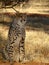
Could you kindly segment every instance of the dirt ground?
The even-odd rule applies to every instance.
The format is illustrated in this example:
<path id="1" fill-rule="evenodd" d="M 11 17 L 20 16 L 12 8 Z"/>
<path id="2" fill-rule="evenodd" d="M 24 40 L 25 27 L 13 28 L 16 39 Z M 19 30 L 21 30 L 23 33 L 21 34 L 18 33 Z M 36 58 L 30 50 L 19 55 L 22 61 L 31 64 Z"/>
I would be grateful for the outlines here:
<path id="1" fill-rule="evenodd" d="M 49 65 L 49 63 L 45 63 L 33 62 L 29 62 L 24 64 L 20 63 L 13 63 L 12 65 L 45 65 Z M 0 65 L 11 65 L 10 63 L 7 62 L 7 63 L 0 62 Z"/>

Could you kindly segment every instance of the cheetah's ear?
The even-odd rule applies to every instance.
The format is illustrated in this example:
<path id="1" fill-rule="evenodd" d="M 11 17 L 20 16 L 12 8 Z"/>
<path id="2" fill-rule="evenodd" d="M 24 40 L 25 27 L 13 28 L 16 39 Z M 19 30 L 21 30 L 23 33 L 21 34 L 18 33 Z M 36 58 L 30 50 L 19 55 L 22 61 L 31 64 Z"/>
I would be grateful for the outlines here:
<path id="1" fill-rule="evenodd" d="M 25 14 L 23 14 L 22 17 L 26 24 L 27 19 L 27 15 Z"/>
<path id="2" fill-rule="evenodd" d="M 23 14 L 23 18 L 26 19 L 27 19 L 27 15 L 25 14 Z"/>

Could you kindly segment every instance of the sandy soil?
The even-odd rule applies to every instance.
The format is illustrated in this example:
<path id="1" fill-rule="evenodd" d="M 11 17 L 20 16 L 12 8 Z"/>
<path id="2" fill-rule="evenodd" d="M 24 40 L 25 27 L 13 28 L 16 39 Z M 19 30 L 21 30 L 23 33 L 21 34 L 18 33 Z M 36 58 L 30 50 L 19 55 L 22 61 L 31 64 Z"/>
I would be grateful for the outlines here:
<path id="1" fill-rule="evenodd" d="M 29 62 L 24 64 L 20 63 L 16 63 L 16 62 L 12 64 L 13 65 L 49 65 L 49 63 L 45 63 L 33 62 Z M 0 65 L 11 65 L 10 63 L 7 62 L 7 63 L 0 62 Z"/>

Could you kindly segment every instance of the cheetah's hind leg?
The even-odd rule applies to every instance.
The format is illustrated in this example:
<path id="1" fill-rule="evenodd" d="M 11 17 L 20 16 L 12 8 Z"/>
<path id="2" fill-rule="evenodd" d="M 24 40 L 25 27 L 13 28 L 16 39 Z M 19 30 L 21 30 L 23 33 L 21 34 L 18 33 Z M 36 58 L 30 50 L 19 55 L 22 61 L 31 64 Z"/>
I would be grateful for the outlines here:
<path id="1" fill-rule="evenodd" d="M 4 62 L 8 62 L 9 58 L 8 54 L 7 53 L 5 48 L 3 48 L 1 52 L 2 53 L 3 61 Z"/>

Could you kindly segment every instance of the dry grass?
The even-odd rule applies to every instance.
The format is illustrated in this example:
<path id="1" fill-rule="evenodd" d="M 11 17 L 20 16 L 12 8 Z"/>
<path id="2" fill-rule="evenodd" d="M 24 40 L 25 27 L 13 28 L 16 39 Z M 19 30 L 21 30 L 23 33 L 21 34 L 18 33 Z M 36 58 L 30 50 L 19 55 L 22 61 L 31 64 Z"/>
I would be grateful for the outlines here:
<path id="1" fill-rule="evenodd" d="M 30 60 L 36 61 L 39 62 L 47 62 L 45 63 L 49 62 L 49 34 L 46 33 L 42 30 L 29 30 L 27 31 L 26 32 L 26 36 L 25 45 L 26 53 L 26 57 Z"/>
<path id="2" fill-rule="evenodd" d="M 27 59 L 27 60 L 32 61 L 34 61 L 31 63 L 37 62 L 42 63 L 49 63 L 49 34 L 44 31 L 43 28 L 41 29 L 31 30 L 27 30 L 26 28 L 26 34 L 25 47 L 25 52 L 26 54 L 25 55 Z M 0 47 L 0 48 L 2 48 L 1 45 L 2 46 L 7 43 L 8 35 L 8 29 L 9 31 L 8 27 L 1 25 L 0 26 L 0 45 L 1 43 Z M 0 52 L 0 60 L 3 60 L 3 58 Z M 34 64 L 36 65 L 36 63 Z M 3 63 L 2 65 L 4 65 Z M 5 35 L 5 33 L 6 33 L 6 34 Z M 19 64 L 18 63 L 18 65 L 19 65 Z M 40 65 L 41 64 L 39 64 L 39 65 Z M 37 63 L 37 64 L 38 64 L 38 63 Z"/>

